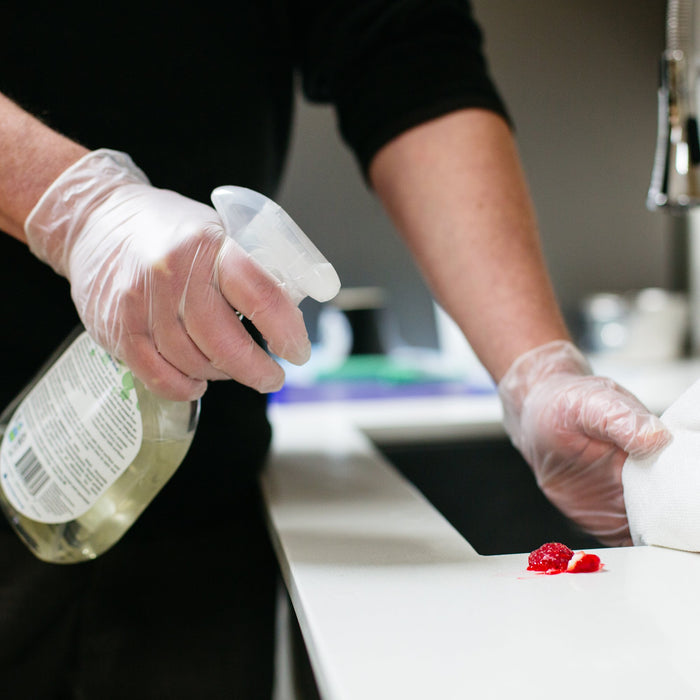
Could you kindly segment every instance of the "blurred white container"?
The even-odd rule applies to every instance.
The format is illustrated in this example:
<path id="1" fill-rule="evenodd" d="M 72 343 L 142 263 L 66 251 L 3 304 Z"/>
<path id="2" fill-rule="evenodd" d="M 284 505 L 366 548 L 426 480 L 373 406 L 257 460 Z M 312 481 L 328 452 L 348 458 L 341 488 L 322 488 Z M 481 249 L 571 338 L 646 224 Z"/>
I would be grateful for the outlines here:
<path id="1" fill-rule="evenodd" d="M 583 347 L 591 356 L 636 361 L 659 361 L 672 360 L 683 355 L 689 327 L 689 305 L 685 295 L 658 288 L 649 288 L 624 294 L 602 293 L 589 296 L 582 302 L 582 312 L 584 327 Z"/>

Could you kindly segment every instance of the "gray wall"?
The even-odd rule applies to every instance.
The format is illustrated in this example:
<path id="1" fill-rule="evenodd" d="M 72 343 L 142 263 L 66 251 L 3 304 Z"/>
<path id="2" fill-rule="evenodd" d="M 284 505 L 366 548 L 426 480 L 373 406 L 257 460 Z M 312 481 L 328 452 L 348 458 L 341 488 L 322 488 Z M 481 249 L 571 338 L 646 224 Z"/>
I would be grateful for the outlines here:
<path id="1" fill-rule="evenodd" d="M 540 221 L 545 252 L 561 305 L 569 314 L 589 292 L 670 285 L 670 223 L 666 215 L 647 212 L 644 205 L 653 156 L 656 131 L 657 60 L 663 48 L 665 0 L 577 0 L 565 3 L 560 0 L 474 0 L 475 13 L 484 30 L 491 68 L 516 123 L 518 141 Z M 380 285 L 386 287 L 405 342 L 428 346 L 435 342 L 430 298 L 414 265 L 377 202 L 362 180 L 351 155 L 338 139 L 332 110 L 299 101 L 291 156 L 280 200 L 334 263 L 345 285 Z M 313 330 L 315 307 L 305 307 Z"/>

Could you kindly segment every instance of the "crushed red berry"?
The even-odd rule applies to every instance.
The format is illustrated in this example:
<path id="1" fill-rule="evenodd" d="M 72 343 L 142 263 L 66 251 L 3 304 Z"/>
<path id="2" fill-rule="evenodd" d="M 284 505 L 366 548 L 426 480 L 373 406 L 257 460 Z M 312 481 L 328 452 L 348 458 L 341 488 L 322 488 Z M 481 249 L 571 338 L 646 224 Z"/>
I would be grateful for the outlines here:
<path id="1" fill-rule="evenodd" d="M 574 556 L 574 552 L 565 545 L 557 542 L 552 542 L 543 545 L 529 555 L 527 568 L 532 571 L 557 572 L 566 570 L 569 560 Z"/>
<path id="2" fill-rule="evenodd" d="M 582 552 L 578 552 L 572 557 L 567 566 L 567 571 L 570 573 L 586 573 L 599 571 L 602 567 L 601 559 L 595 554 Z"/>
<path id="3" fill-rule="evenodd" d="M 604 567 L 598 555 L 582 552 L 575 553 L 564 544 L 556 542 L 546 543 L 529 554 L 527 570 L 542 572 L 546 574 L 573 573 L 586 573 L 599 571 Z"/>

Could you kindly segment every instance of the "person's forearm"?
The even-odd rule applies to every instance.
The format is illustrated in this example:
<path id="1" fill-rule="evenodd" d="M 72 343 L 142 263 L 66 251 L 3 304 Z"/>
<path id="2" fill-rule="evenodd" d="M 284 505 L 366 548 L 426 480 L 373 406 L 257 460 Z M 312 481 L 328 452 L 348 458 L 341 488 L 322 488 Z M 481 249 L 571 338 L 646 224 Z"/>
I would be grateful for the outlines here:
<path id="1" fill-rule="evenodd" d="M 23 224 L 27 216 L 41 196 L 56 178 L 67 168 L 89 151 L 85 148 L 57 133 L 19 107 L 0 93 L 0 229 L 20 240 L 25 241 Z"/>
<path id="2" fill-rule="evenodd" d="M 489 372 L 497 382 L 516 358 L 524 352 L 550 341 L 569 337 L 553 292 L 540 248 L 537 225 L 512 135 L 506 123 L 497 115 L 483 110 L 464 110 L 450 114 L 407 131 L 384 146 L 375 157 L 370 168 L 371 183 L 413 253 L 436 299 L 460 326 Z"/>

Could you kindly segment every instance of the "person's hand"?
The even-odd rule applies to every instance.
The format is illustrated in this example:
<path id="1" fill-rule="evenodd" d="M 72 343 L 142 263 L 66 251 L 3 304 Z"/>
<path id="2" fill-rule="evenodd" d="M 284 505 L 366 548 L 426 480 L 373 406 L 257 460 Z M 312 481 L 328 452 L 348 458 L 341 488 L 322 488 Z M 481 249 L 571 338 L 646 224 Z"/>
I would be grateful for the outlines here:
<path id="1" fill-rule="evenodd" d="M 72 298 L 87 332 L 112 355 L 125 362 L 146 387 L 165 398 L 184 400 L 202 396 L 208 380 L 231 378 L 265 393 L 282 387 L 284 371 L 254 340 L 246 330 L 236 312 L 251 320 L 266 340 L 271 352 L 297 365 L 309 359 L 310 345 L 301 312 L 276 279 L 257 264 L 225 232 L 216 210 L 171 191 L 154 188 L 127 155 L 103 149 L 88 154 L 63 173 L 44 194 L 25 221 L 25 231 L 31 251 L 70 281 Z"/>
<path id="2" fill-rule="evenodd" d="M 555 341 L 529 351 L 516 360 L 499 383 L 498 389 L 504 410 L 504 425 L 512 441 L 531 466 L 538 484 L 549 500 L 571 519 L 606 545 L 620 546 L 631 544 L 621 481 L 622 468 L 627 456 L 646 457 L 661 449 L 670 439 L 670 434 L 657 417 L 649 412 L 635 397 L 610 379 L 593 375 L 583 355 L 568 341 Z"/>

